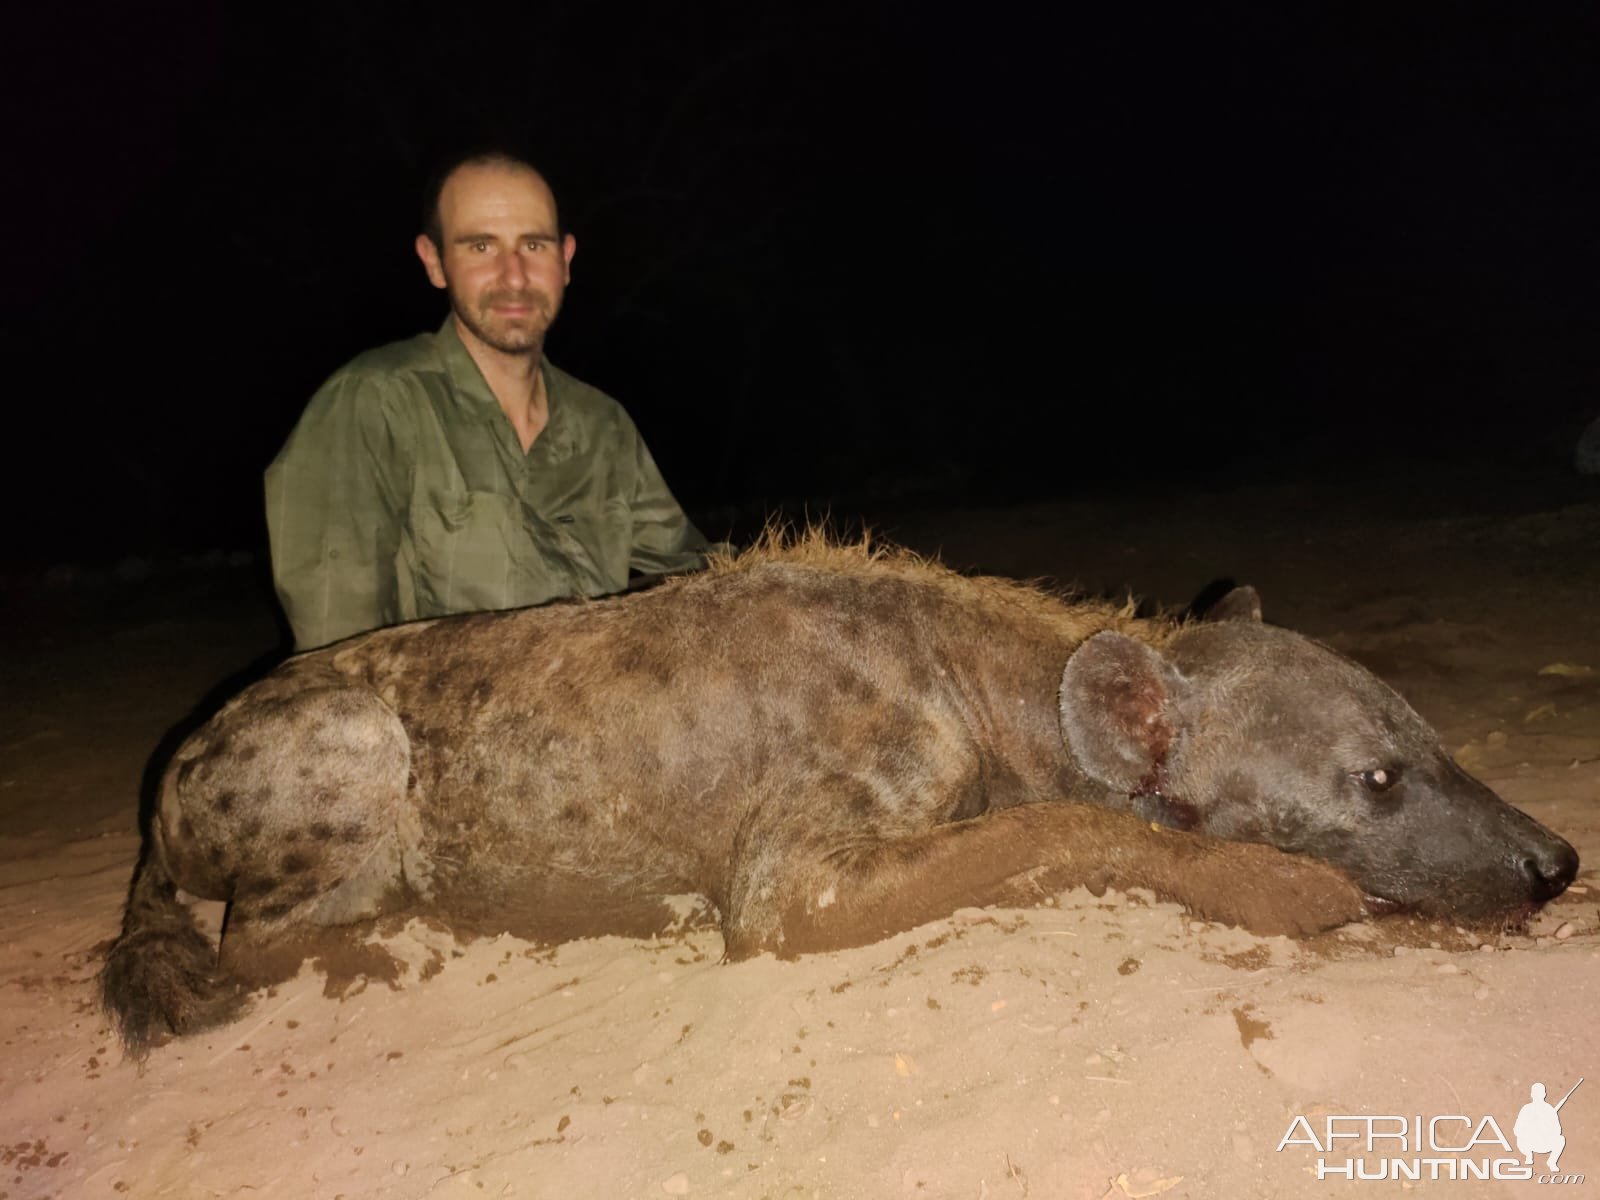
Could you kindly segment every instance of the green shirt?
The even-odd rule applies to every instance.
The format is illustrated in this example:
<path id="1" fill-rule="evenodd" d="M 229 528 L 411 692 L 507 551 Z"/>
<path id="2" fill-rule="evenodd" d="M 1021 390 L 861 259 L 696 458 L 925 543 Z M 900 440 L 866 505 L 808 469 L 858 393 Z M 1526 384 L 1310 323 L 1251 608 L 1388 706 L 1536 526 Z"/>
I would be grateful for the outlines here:
<path id="1" fill-rule="evenodd" d="M 341 369 L 318 391 L 264 478 L 275 585 L 301 651 L 395 622 L 461 612 L 525 606 L 574 595 L 600 596 L 626 587 L 630 568 L 646 574 L 703 566 L 708 545 L 676 503 L 632 421 L 616 401 L 545 362 L 549 422 L 527 453 L 449 319 L 440 331 L 371 350 Z"/>

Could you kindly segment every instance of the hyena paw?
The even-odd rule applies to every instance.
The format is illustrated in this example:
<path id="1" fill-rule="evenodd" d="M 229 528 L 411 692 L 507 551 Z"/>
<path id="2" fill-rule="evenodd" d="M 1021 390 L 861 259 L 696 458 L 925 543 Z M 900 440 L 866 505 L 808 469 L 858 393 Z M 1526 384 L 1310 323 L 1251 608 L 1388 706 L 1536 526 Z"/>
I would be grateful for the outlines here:
<path id="1" fill-rule="evenodd" d="M 1261 936 L 1305 937 L 1365 918 L 1368 914 L 1363 892 L 1336 868 L 1312 858 L 1286 854 L 1267 846 L 1231 845 L 1224 854 L 1212 856 L 1195 878 L 1196 889 L 1185 900 L 1201 916 L 1238 926 Z"/>

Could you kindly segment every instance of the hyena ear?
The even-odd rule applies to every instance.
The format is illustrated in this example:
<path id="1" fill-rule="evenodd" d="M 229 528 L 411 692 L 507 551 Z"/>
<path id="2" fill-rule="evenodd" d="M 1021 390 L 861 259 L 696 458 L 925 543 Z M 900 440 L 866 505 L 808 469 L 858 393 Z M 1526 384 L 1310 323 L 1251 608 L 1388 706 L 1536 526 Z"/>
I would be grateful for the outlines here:
<path id="1" fill-rule="evenodd" d="M 1243 585 L 1231 589 L 1205 611 L 1203 619 L 1208 622 L 1231 621 L 1243 621 L 1260 624 L 1263 619 L 1261 599 L 1258 592 L 1253 586 Z"/>
<path id="2" fill-rule="evenodd" d="M 1136 793 L 1152 785 L 1174 737 L 1176 702 L 1186 684 L 1173 666 L 1155 650 L 1122 634 L 1106 631 L 1089 638 L 1071 655 L 1064 670 L 1059 695 L 1063 735 L 1072 754 L 1091 777 L 1117 791 Z"/>

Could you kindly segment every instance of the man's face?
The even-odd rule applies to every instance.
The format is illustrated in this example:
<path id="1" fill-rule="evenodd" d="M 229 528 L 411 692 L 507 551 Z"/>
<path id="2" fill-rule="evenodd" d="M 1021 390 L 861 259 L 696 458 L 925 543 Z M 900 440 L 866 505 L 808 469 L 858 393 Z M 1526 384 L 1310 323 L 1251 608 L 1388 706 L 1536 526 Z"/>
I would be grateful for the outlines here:
<path id="1" fill-rule="evenodd" d="M 438 199 L 442 246 L 424 234 L 417 238 L 416 249 L 434 286 L 447 290 L 457 320 L 473 338 L 505 354 L 538 353 L 560 307 L 576 246 L 572 235 L 559 236 L 556 203 L 544 179 L 529 169 L 502 163 L 462 166 L 449 177 Z"/>

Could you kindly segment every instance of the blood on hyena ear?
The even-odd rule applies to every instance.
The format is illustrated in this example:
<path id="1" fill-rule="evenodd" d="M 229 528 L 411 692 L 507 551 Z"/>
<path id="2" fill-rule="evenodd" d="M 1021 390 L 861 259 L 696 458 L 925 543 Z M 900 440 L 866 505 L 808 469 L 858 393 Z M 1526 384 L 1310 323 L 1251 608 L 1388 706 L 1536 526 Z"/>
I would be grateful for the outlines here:
<path id="1" fill-rule="evenodd" d="M 1263 618 L 1261 600 L 1258 592 L 1253 586 L 1243 585 L 1231 589 L 1204 612 L 1203 619 L 1209 622 L 1230 621 L 1245 621 L 1261 624 Z"/>
<path id="2" fill-rule="evenodd" d="M 1071 655 L 1064 670 L 1058 697 L 1063 735 L 1076 760 L 1093 778 L 1118 791 L 1134 793 L 1151 786 L 1174 738 L 1177 701 L 1187 685 L 1172 665 L 1152 648 L 1122 634 L 1106 631 L 1087 640 Z"/>

